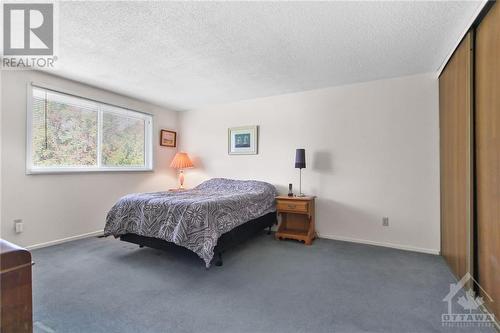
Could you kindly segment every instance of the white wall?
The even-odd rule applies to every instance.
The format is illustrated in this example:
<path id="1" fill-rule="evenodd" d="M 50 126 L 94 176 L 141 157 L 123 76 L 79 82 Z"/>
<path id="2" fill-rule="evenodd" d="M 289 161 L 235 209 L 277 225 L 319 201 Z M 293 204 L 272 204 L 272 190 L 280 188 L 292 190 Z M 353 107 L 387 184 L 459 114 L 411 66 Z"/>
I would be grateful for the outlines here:
<path id="1" fill-rule="evenodd" d="M 317 195 L 317 229 L 320 236 L 366 242 L 436 253 L 440 248 L 439 216 L 438 87 L 437 81 L 432 74 L 419 75 L 250 100 L 189 111 L 178 114 L 146 103 L 39 72 L 25 71 L 2 71 L 1 80 L 1 205 L 1 237 L 23 246 L 30 246 L 102 230 L 107 211 L 120 196 L 133 192 L 162 190 L 176 185 L 175 173 L 167 167 L 176 150 L 159 146 L 155 140 L 155 172 L 127 173 L 90 173 L 47 175 L 25 175 L 25 140 L 27 83 L 32 81 L 66 89 L 91 98 L 155 114 L 155 139 L 160 128 L 179 129 L 180 146 L 193 157 L 198 168 L 186 171 L 186 185 L 191 186 L 212 177 L 264 180 L 275 184 L 283 194 L 291 181 L 298 192 L 298 170 L 293 168 L 295 148 L 306 148 L 308 168 L 303 171 L 303 192 Z M 260 125 L 259 155 L 233 156 L 227 155 L 227 127 Z M 15 234 L 13 219 L 23 219 L 26 230 L 21 234 Z M 390 216 L 390 227 L 382 227 L 381 216 Z"/>
<path id="2" fill-rule="evenodd" d="M 2 180 L 1 195 L 2 204 L 1 221 L 1 234 L 3 238 L 22 246 L 30 246 L 102 230 L 107 212 L 120 196 L 134 192 L 165 190 L 176 185 L 176 175 L 168 166 L 175 152 L 174 148 L 159 147 L 159 130 L 163 128 L 176 130 L 177 126 L 177 113 L 159 107 L 43 73 L 30 71 L 3 71 L 1 81 L 2 86 L 1 117 L 2 154 L 1 171 Z M 27 85 L 31 81 L 56 87 L 98 100 L 154 114 L 154 172 L 88 173 L 59 174 L 55 175 L 25 175 L 26 131 L 26 107 Z M 15 234 L 13 220 L 21 218 L 24 222 L 24 233 Z"/>
<path id="3" fill-rule="evenodd" d="M 197 168 L 186 172 L 187 185 L 192 186 L 208 178 L 217 177 L 264 180 L 276 185 L 282 193 L 286 193 L 286 185 L 291 181 L 298 192 L 298 170 L 293 168 L 295 148 L 306 148 L 307 169 L 303 170 L 303 193 L 317 196 L 317 231 L 321 236 L 340 239 L 353 240 L 436 253 L 440 249 L 439 193 L 438 82 L 432 73 L 399 78 L 249 100 L 184 112 L 180 116 L 180 131 L 181 147 L 194 158 Z M 227 153 L 227 127 L 254 125 L 260 125 L 259 155 L 231 156 Z M 389 216 L 390 227 L 382 227 L 382 216 Z"/>

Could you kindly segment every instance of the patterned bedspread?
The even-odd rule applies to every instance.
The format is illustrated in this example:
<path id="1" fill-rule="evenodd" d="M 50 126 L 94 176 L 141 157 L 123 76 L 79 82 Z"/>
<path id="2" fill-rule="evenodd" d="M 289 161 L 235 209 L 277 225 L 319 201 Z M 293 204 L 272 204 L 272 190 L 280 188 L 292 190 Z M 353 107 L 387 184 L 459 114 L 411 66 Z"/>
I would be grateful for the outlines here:
<path id="1" fill-rule="evenodd" d="M 123 197 L 113 206 L 107 216 L 104 232 L 105 236 L 112 235 L 116 237 L 128 233 L 133 233 L 144 236 L 159 238 L 187 248 L 196 253 L 205 263 L 208 268 L 214 254 L 214 249 L 220 236 L 225 233 L 242 224 L 271 212 L 275 211 L 275 197 L 277 193 L 273 185 L 258 181 L 245 181 L 216 178 L 204 182 L 193 189 L 179 192 L 164 192 L 131 194 Z"/>

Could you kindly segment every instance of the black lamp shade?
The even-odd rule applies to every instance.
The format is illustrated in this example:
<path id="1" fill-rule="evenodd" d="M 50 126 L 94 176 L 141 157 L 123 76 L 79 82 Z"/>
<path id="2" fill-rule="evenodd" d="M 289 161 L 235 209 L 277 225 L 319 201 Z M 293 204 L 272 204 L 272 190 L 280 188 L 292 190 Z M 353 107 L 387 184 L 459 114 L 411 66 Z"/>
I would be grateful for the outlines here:
<path id="1" fill-rule="evenodd" d="M 305 151 L 305 149 L 296 149 L 295 162 L 295 168 L 300 168 L 298 169 L 306 168 Z"/>

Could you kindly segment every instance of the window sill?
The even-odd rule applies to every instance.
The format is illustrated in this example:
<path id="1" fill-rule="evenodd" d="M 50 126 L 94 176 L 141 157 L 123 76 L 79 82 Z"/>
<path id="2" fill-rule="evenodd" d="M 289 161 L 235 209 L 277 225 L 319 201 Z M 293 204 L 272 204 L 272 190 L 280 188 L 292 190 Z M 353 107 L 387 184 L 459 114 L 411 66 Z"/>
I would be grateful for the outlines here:
<path id="1" fill-rule="evenodd" d="M 152 172 L 155 170 L 152 168 L 146 168 L 143 167 L 139 168 L 42 168 L 26 169 L 26 175 L 56 174 L 61 174 L 84 173 L 105 173 L 112 172 L 116 173 L 127 172 Z"/>

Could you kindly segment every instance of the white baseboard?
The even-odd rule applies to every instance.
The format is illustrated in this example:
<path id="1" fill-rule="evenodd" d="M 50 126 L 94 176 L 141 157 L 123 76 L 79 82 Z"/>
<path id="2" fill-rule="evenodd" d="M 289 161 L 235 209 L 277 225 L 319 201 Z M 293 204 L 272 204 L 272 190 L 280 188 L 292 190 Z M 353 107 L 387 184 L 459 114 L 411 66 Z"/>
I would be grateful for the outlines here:
<path id="1" fill-rule="evenodd" d="M 348 237 L 325 234 L 319 234 L 318 232 L 318 237 L 328 239 L 351 242 L 356 243 L 379 246 L 393 248 L 403 250 L 423 253 L 437 255 L 441 254 L 439 250 L 422 248 L 415 247 L 391 243 L 371 241 L 370 240 L 358 239 Z M 99 236 L 103 234 L 103 230 L 100 230 L 92 232 L 83 234 L 69 237 L 48 242 L 42 243 L 37 244 L 26 247 L 28 250 L 32 250 L 59 244 L 74 240 L 81 239 L 89 237 Z"/>
<path id="2" fill-rule="evenodd" d="M 47 242 L 43 243 L 36 244 L 29 246 L 26 247 L 26 249 L 31 250 L 46 247 L 63 243 L 70 241 L 96 236 L 99 236 L 103 234 L 103 230 L 99 230 L 92 232 L 78 235 L 65 238 Z"/>
<path id="3" fill-rule="evenodd" d="M 379 246 L 386 247 L 403 250 L 423 253 L 437 255 L 441 254 L 439 250 L 415 247 L 398 244 L 382 242 L 370 241 L 371 240 L 358 239 L 347 237 L 333 235 L 323 234 L 318 233 L 318 237 L 323 238 L 335 240 L 344 241 L 363 244 Z"/>

